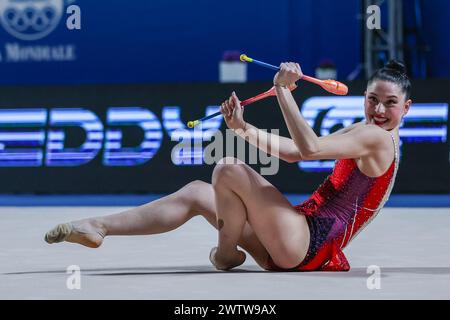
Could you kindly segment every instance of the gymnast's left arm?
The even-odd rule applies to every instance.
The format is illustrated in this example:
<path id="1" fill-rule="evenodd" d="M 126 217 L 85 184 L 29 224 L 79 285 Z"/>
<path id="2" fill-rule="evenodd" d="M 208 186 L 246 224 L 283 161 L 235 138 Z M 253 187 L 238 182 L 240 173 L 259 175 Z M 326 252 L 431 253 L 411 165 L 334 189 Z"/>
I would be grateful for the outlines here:
<path id="1" fill-rule="evenodd" d="M 368 155 L 378 149 L 386 147 L 388 141 L 386 138 L 387 132 L 383 132 L 384 130 L 374 125 L 358 126 L 353 129 L 343 134 L 318 137 L 302 115 L 288 87 L 291 84 L 296 82 L 303 76 L 299 65 L 294 63 L 283 63 L 274 79 L 274 85 L 276 86 L 277 98 L 284 118 L 292 139 L 297 147 L 303 160 L 329 159 L 356 158 Z"/>
<path id="2" fill-rule="evenodd" d="M 275 76 L 273 82 L 276 88 L 277 98 L 287 126 L 291 136 L 300 153 L 302 158 L 305 159 L 304 156 L 316 150 L 318 142 L 318 137 L 300 113 L 297 105 L 288 87 L 300 79 L 303 75 L 300 66 L 295 63 L 281 63 L 279 72 Z"/>

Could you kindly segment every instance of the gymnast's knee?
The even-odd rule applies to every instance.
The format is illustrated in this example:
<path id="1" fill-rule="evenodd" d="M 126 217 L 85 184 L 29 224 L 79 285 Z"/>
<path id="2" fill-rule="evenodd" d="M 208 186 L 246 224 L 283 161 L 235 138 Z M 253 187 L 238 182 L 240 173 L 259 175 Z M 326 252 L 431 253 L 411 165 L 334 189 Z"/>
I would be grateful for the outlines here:
<path id="1" fill-rule="evenodd" d="M 231 157 L 225 157 L 220 160 L 215 167 L 213 171 L 212 178 L 212 184 L 214 185 L 226 183 L 234 180 L 238 177 L 242 175 L 242 167 L 241 167 L 244 163 L 238 159 Z"/>

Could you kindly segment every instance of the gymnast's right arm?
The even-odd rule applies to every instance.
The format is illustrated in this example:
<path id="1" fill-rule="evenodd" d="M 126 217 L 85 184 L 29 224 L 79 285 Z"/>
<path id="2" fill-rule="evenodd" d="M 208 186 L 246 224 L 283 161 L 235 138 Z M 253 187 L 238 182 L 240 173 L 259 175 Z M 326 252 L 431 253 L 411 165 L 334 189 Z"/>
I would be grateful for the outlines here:
<path id="1" fill-rule="evenodd" d="M 292 139 L 264 131 L 244 121 L 243 116 L 243 109 L 238 98 L 234 92 L 233 93 L 230 98 L 222 104 L 220 110 L 223 115 L 228 128 L 232 129 L 236 134 L 251 144 L 263 151 L 284 161 L 291 163 L 302 160 L 297 147 Z"/>

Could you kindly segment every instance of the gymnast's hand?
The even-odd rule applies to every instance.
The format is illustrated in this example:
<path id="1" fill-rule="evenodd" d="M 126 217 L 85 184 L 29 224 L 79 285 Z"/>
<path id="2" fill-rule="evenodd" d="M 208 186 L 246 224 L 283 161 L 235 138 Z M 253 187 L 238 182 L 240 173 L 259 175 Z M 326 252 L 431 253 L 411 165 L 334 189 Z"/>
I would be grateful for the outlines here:
<path id="1" fill-rule="evenodd" d="M 245 129 L 245 122 L 243 116 L 244 108 L 241 106 L 240 101 L 234 91 L 233 92 L 229 99 L 222 103 L 220 111 L 223 115 L 228 128 L 233 130 L 238 129 Z"/>
<path id="2" fill-rule="evenodd" d="M 300 65 L 297 63 L 288 62 L 290 63 L 283 63 L 280 65 L 280 69 L 275 76 L 273 80 L 273 85 L 278 86 L 288 87 L 292 85 L 296 85 L 294 84 L 303 77 L 303 74 Z"/>

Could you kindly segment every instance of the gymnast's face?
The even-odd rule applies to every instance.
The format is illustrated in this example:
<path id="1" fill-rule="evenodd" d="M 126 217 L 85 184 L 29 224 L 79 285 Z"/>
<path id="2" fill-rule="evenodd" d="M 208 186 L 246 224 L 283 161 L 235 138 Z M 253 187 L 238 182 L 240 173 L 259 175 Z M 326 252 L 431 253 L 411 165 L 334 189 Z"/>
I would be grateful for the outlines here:
<path id="1" fill-rule="evenodd" d="M 387 81 L 377 80 L 368 85 L 365 94 L 365 114 L 367 123 L 374 124 L 386 130 L 391 130 L 399 126 L 403 117 L 408 112 L 412 102 L 410 99 L 406 100 L 406 96 L 400 86 L 395 83 Z"/>

